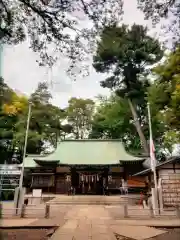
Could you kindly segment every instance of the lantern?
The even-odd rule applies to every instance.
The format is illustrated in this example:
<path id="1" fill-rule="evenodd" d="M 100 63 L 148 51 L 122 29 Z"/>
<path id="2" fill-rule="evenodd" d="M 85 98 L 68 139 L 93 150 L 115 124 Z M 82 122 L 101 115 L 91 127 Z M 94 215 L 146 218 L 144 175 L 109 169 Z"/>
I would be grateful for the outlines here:
<path id="1" fill-rule="evenodd" d="M 112 176 L 108 176 L 108 182 L 112 182 Z"/>
<path id="2" fill-rule="evenodd" d="M 69 182 L 71 181 L 71 176 L 69 175 L 66 176 L 66 181 Z"/>

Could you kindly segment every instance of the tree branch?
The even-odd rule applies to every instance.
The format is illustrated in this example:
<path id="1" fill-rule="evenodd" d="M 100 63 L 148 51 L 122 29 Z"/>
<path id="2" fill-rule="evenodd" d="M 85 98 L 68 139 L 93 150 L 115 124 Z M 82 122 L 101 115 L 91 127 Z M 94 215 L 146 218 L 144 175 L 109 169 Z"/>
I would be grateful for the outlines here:
<path id="1" fill-rule="evenodd" d="M 6 4 L 2 1 L 4 0 L 0 0 L 0 6 L 1 4 L 4 8 L 6 12 L 7 16 L 8 25 L 9 25 L 12 19 L 11 16 L 10 12 L 8 10 Z"/>

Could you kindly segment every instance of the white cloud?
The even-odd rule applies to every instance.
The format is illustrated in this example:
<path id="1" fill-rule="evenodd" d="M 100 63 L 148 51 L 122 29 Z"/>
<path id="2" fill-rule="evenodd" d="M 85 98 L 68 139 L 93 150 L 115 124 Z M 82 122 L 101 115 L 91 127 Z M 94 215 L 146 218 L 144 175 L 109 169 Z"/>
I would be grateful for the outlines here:
<path id="1" fill-rule="evenodd" d="M 49 71 L 45 68 L 40 68 L 36 62 L 38 56 L 29 49 L 27 43 L 22 44 L 17 46 L 9 46 L 4 48 L 3 63 L 3 68 L 2 70 L 4 79 L 12 88 L 17 89 L 25 94 L 30 95 L 34 90 L 37 86 L 38 82 L 43 81 L 54 82 L 50 85 L 53 96 L 53 103 L 57 105 L 62 107 L 66 106 L 69 98 L 73 96 L 76 97 L 88 98 L 92 98 L 100 94 L 108 94 L 109 91 L 100 87 L 99 81 L 103 79 L 103 75 L 99 75 L 93 70 L 89 76 L 83 79 L 79 79 L 75 82 L 68 78 L 65 69 L 67 64 L 67 60 L 61 58 L 58 63 L 57 67 L 54 67 L 52 71 Z M 143 15 L 137 8 L 136 0 L 126 0 L 124 4 L 124 12 L 123 22 L 127 24 L 131 24 L 136 23 L 141 24 L 145 23 Z"/>

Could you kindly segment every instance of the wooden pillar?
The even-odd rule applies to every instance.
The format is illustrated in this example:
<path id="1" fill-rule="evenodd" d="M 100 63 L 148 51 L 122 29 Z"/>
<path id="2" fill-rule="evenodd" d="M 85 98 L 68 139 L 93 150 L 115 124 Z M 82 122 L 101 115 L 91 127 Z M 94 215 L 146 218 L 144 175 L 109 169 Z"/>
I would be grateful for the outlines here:
<path id="1" fill-rule="evenodd" d="M 108 166 L 105 170 L 106 184 L 107 187 L 108 185 L 108 180 L 109 172 L 109 168 Z"/>
<path id="2" fill-rule="evenodd" d="M 31 175 L 31 188 L 33 188 L 33 185 L 34 177 L 35 176 Z"/>
<path id="3" fill-rule="evenodd" d="M 125 166 L 124 164 L 123 177 L 123 178 L 126 182 L 128 174 L 128 169 L 127 165 Z"/>
<path id="4" fill-rule="evenodd" d="M 56 177 L 57 171 L 57 166 L 54 171 L 54 187 L 53 185 L 54 192 L 53 190 L 54 194 L 56 194 L 56 181 L 57 181 Z"/>

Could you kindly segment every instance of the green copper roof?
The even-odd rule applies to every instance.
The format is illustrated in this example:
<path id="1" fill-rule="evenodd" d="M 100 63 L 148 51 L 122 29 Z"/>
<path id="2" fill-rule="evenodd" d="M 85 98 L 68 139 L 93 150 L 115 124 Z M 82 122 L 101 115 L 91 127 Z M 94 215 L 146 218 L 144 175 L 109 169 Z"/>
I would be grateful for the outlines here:
<path id="1" fill-rule="evenodd" d="M 25 167 L 34 167 L 38 166 L 37 162 L 38 163 L 42 161 L 42 163 L 59 161 L 59 164 L 72 165 L 74 164 L 79 165 L 87 164 L 88 165 L 105 165 L 118 164 L 124 161 L 127 162 L 139 161 L 143 161 L 143 158 L 135 157 L 130 155 L 126 152 L 122 143 L 118 140 L 64 140 L 59 143 L 56 150 L 52 153 L 48 155 L 44 156 L 32 156 L 34 157 L 28 156 L 25 160 Z"/>

